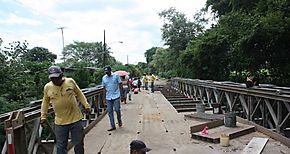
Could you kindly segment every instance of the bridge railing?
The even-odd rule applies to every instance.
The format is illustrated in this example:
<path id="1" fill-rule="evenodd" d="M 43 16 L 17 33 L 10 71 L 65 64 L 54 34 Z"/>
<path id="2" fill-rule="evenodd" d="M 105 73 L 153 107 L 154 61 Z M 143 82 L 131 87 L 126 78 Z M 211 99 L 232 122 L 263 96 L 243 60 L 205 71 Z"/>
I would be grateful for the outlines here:
<path id="1" fill-rule="evenodd" d="M 229 81 L 223 82 L 217 82 L 209 80 L 190 79 L 178 78 L 173 78 L 171 81 L 171 87 L 184 95 L 194 99 L 199 100 L 203 103 L 212 106 L 216 104 L 226 107 L 226 111 L 233 111 L 240 115 L 240 116 L 279 133 L 287 136 L 287 130 L 289 133 L 290 127 L 290 87 L 280 87 L 273 85 L 265 84 L 261 84 L 257 87 L 246 88 L 245 84 L 230 82 Z"/>
<path id="2" fill-rule="evenodd" d="M 54 153 L 54 148 L 55 138 L 53 126 L 54 113 L 51 106 L 48 111 L 49 115 L 48 118 L 50 122 L 47 123 L 47 127 L 42 128 L 40 124 L 40 116 L 41 100 L 37 100 L 30 103 L 30 107 L 28 107 L 15 111 L 9 113 L 1 114 L 0 117 L 0 124 L 4 124 L 4 127 L 6 135 L 6 140 L 4 146 L 0 149 L 2 154 L 27 154 L 44 153 L 49 154 Z M 82 89 L 89 103 L 92 108 L 92 112 L 88 115 L 84 114 L 84 119 L 82 119 L 83 125 L 85 128 L 85 133 L 92 129 L 97 122 L 101 120 L 101 119 L 107 112 L 104 107 L 103 100 L 103 87 L 97 85 L 97 87 Z M 70 142 L 68 148 L 73 147 Z M 81 104 L 80 106 L 83 111 Z"/>

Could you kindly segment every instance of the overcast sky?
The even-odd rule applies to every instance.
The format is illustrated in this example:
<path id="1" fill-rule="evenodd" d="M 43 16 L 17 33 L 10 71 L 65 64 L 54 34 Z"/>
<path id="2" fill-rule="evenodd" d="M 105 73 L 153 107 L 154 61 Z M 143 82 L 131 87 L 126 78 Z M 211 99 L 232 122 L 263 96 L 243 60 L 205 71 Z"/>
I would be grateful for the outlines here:
<path id="1" fill-rule="evenodd" d="M 163 23 L 157 13 L 162 11 L 171 7 L 175 7 L 178 11 L 186 14 L 188 18 L 192 18 L 195 13 L 205 5 L 206 0 L 0 0 L 0 37 L 4 41 L 2 45 L 6 45 L 10 42 L 27 40 L 30 44 L 30 48 L 38 46 L 46 48 L 51 52 L 56 53 L 60 59 L 62 48 L 62 42 L 61 31 L 57 28 L 64 27 L 64 41 L 66 46 L 74 41 L 95 42 L 103 41 L 103 31 L 106 30 L 106 42 L 111 48 L 112 54 L 116 59 L 124 64 L 127 63 L 127 54 L 131 64 L 135 64 L 140 61 L 145 62 L 144 52 L 154 46 L 164 46 L 161 37 L 161 28 Z M 124 43 L 117 43 L 121 41 Z"/>

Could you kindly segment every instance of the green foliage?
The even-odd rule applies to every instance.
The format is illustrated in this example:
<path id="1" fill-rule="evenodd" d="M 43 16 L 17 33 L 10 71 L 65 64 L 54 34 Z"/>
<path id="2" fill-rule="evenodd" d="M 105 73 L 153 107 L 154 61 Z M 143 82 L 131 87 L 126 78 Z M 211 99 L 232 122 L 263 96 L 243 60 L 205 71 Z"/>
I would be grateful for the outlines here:
<path id="1" fill-rule="evenodd" d="M 66 63 L 65 65 L 72 66 L 79 62 L 87 66 L 97 66 L 101 67 L 103 63 L 103 58 L 104 54 L 102 42 L 90 42 L 92 43 L 73 41 L 75 42 L 66 46 L 65 47 L 63 53 L 63 58 Z"/>
<path id="2" fill-rule="evenodd" d="M 165 45 L 169 45 L 170 47 L 171 48 L 177 52 L 179 52 L 185 49 L 187 45 L 188 42 L 196 36 L 200 31 L 198 30 L 203 30 L 199 27 L 202 25 L 196 25 L 192 22 L 186 18 L 185 14 L 179 12 L 174 8 L 170 8 L 167 10 L 165 10 L 159 13 L 159 16 L 164 20 L 164 24 L 161 30 L 162 30 L 162 38 L 165 42 Z"/>
<path id="3" fill-rule="evenodd" d="M 57 56 L 51 53 L 47 49 L 39 47 L 36 47 L 32 49 L 27 48 L 28 43 L 26 41 L 22 43 L 17 41 L 9 44 L 9 47 L 5 47 L 0 51 L 1 72 L 0 76 L 1 80 L 0 91 L 0 112 L 3 113 L 25 107 L 29 104 L 30 101 L 42 98 L 42 92 L 44 84 L 48 81 L 46 69 L 53 63 Z"/>
<path id="4" fill-rule="evenodd" d="M 288 43 L 290 39 L 290 2 L 286 0 L 247 0 L 243 1 L 235 0 L 207 0 L 205 8 L 195 14 L 193 21 L 188 20 L 185 15 L 177 11 L 173 8 L 163 11 L 158 15 L 165 20 L 162 29 L 162 37 L 168 47 L 165 49 L 157 50 L 149 66 L 155 68 L 163 76 L 167 76 L 171 71 L 182 77 L 207 79 L 218 80 L 232 80 L 236 82 L 244 82 L 246 76 L 251 74 L 257 76 L 262 83 L 269 82 L 272 84 L 282 85 L 286 86 L 290 84 L 290 59 L 289 52 L 290 44 Z M 217 23 L 205 31 L 203 24 L 208 20 L 203 18 L 204 11 L 209 9 L 213 12 Z"/>
<path id="5" fill-rule="evenodd" d="M 95 71 L 94 75 L 93 73 L 93 77 L 95 80 L 94 84 L 95 83 L 94 85 L 101 85 L 102 78 L 104 74 L 104 72 L 103 68 L 97 68 Z"/>
<path id="6" fill-rule="evenodd" d="M 146 51 L 144 55 L 145 55 L 147 64 L 149 64 L 153 59 L 153 55 L 157 52 L 155 51 L 159 48 L 157 47 L 153 47 L 147 50 Z"/>
<path id="7" fill-rule="evenodd" d="M 162 52 L 160 56 L 156 53 L 155 55 L 157 55 L 150 65 L 158 72 L 166 72 L 170 69 L 174 69 L 178 76 L 184 76 L 183 63 L 184 63 L 180 58 L 181 55 L 185 50 L 189 42 L 199 36 L 204 30 L 204 26 L 207 20 L 204 16 L 204 11 L 199 12 L 194 15 L 192 20 L 189 20 L 184 14 L 179 12 L 174 8 L 170 8 L 167 10 L 165 10 L 159 13 L 160 18 L 164 19 L 164 23 L 161 29 L 162 31 L 162 38 L 165 42 L 165 45 L 169 46 L 168 50 Z"/>

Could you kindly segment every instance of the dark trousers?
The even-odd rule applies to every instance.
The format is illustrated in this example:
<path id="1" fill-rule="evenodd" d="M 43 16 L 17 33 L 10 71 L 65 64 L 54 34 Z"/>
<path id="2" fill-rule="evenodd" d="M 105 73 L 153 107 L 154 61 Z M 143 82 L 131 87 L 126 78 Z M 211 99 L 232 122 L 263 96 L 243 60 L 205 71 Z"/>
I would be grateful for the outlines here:
<path id="1" fill-rule="evenodd" d="M 152 80 L 151 85 L 151 92 L 154 92 L 154 82 Z"/>
<path id="2" fill-rule="evenodd" d="M 66 125 L 55 125 L 56 144 L 57 154 L 67 154 L 68 151 L 67 150 L 68 143 L 69 131 L 71 134 L 71 139 L 74 146 L 74 150 L 75 154 L 84 154 L 84 137 L 85 135 L 81 120 L 74 123 Z"/>

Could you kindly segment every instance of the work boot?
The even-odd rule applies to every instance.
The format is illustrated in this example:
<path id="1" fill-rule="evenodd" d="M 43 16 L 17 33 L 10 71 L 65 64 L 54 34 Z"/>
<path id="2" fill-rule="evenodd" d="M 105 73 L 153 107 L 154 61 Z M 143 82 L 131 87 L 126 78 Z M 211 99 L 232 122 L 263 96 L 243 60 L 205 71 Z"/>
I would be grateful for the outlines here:
<path id="1" fill-rule="evenodd" d="M 108 131 L 112 131 L 117 129 L 114 127 L 107 130 Z"/>

